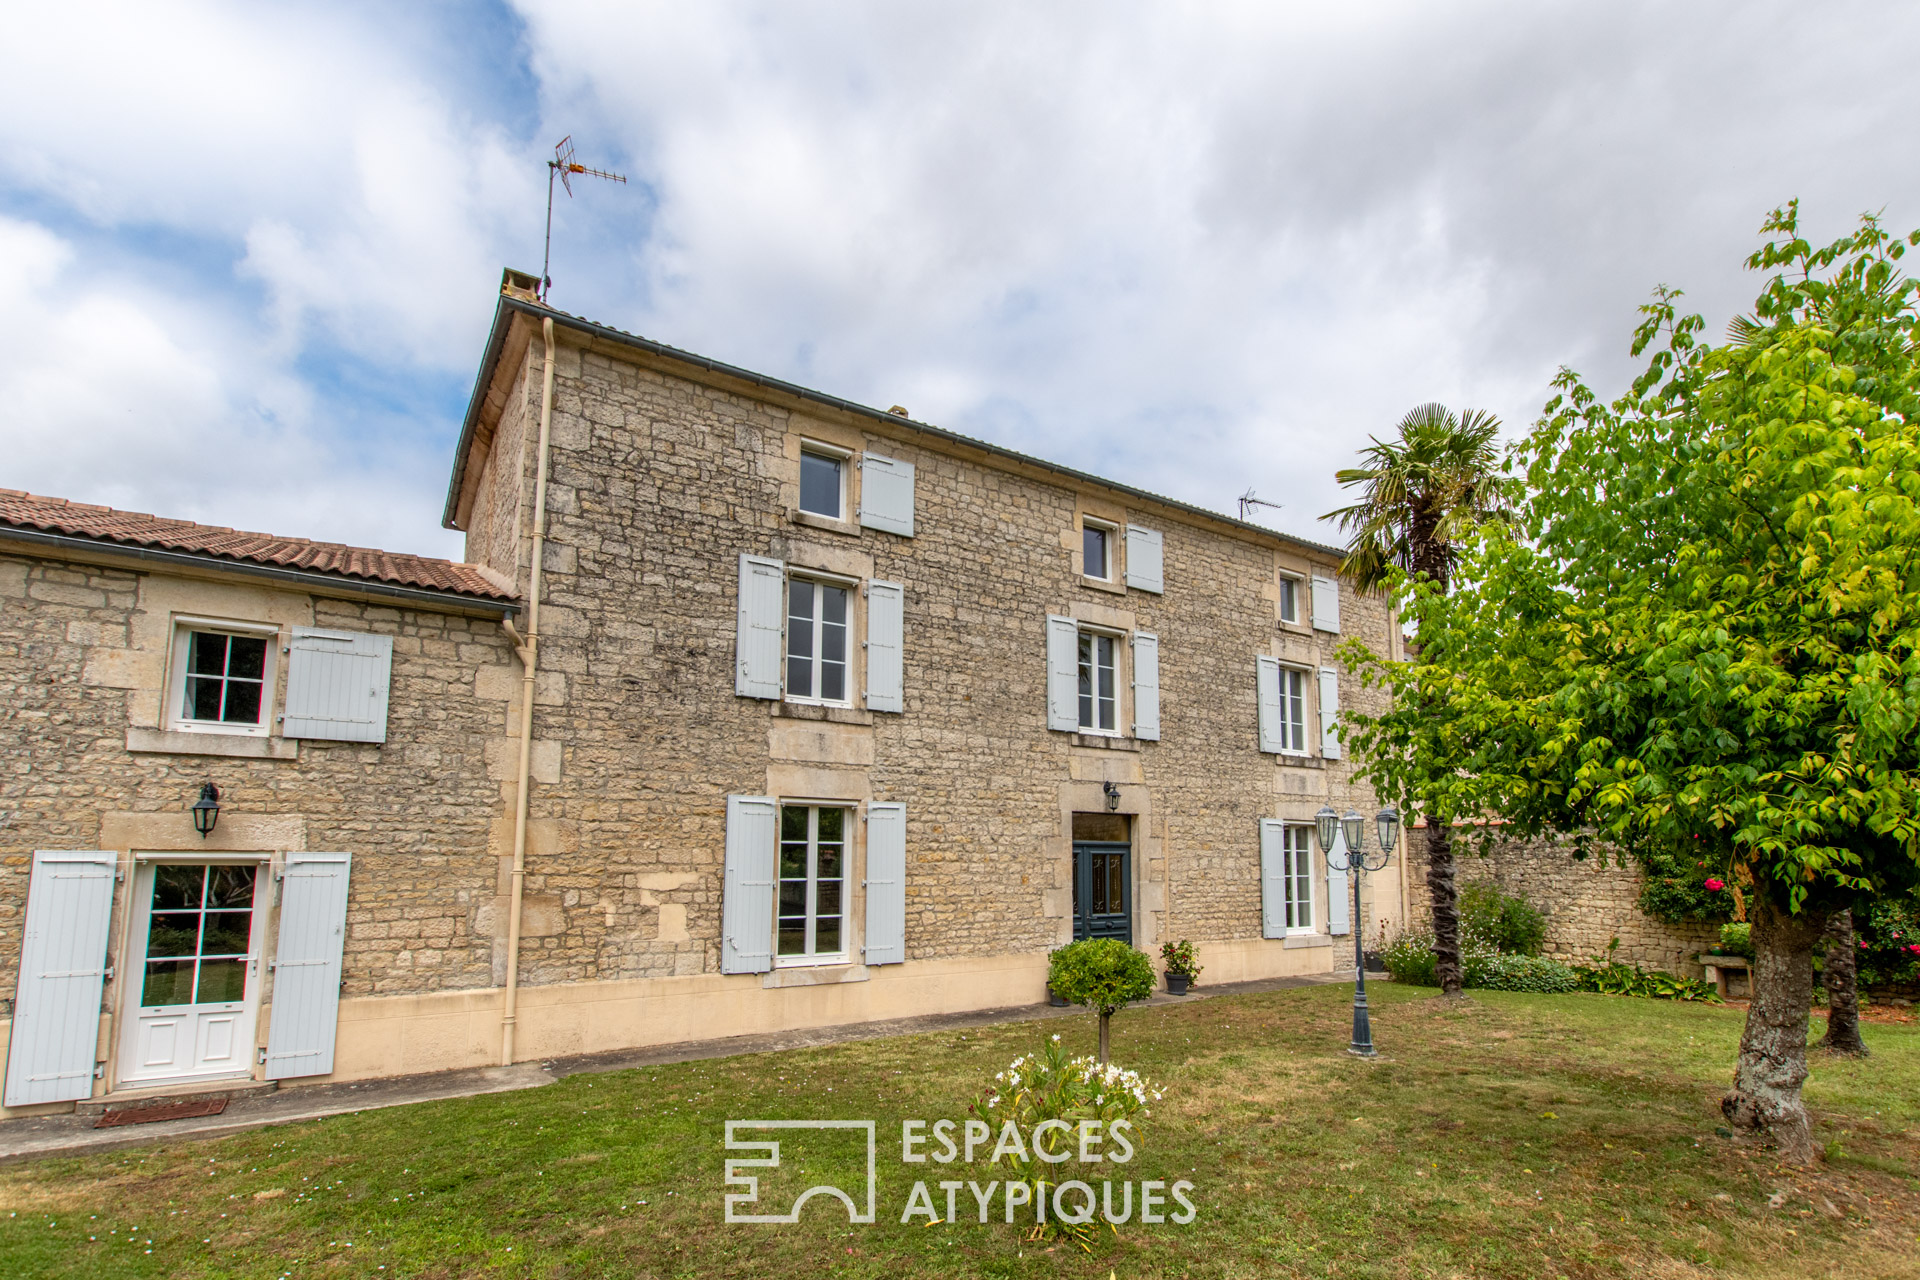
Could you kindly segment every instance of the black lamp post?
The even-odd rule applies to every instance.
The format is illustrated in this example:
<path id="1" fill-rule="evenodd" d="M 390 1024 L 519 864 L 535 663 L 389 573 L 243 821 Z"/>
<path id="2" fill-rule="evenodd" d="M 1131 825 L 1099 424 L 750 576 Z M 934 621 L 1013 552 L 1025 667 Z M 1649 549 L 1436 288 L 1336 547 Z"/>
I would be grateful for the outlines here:
<path id="1" fill-rule="evenodd" d="M 190 808 L 195 829 L 204 839 L 213 831 L 217 823 L 220 809 L 218 789 L 209 781 L 202 786 L 198 799 Z"/>
<path id="2" fill-rule="evenodd" d="M 1379 849 L 1371 855 L 1364 851 L 1365 818 L 1351 809 L 1343 816 L 1324 805 L 1316 815 L 1316 838 L 1330 870 L 1354 872 L 1352 894 L 1356 973 L 1352 1039 L 1348 1052 L 1361 1057 L 1377 1056 L 1372 1041 L 1364 976 L 1364 941 L 1360 897 L 1361 882 L 1366 872 L 1384 869 L 1396 844 L 1401 815 L 1390 805 L 1376 815 Z M 1334 849 L 1337 843 L 1344 843 L 1337 860 Z"/>

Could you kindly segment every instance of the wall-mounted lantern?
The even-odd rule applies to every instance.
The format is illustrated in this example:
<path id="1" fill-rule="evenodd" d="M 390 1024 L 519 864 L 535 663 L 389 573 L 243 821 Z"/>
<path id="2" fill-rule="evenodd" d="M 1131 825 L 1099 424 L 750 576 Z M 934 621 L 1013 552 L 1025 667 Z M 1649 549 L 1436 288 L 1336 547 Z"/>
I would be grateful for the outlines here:
<path id="1" fill-rule="evenodd" d="M 220 810 L 218 789 L 210 781 L 202 785 L 197 801 L 190 807 L 195 829 L 204 838 L 214 830 L 217 823 Z"/>
<path id="2" fill-rule="evenodd" d="M 1110 812 L 1117 811 L 1120 800 L 1120 793 L 1117 784 L 1109 780 L 1102 783 L 1105 800 L 1105 807 Z"/>

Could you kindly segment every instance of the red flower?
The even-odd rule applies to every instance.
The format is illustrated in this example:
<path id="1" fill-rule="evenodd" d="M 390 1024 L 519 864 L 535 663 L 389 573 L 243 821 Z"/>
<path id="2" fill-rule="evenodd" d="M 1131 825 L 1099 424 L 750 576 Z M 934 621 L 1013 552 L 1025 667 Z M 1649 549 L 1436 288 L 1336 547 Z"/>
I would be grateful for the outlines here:
<path id="1" fill-rule="evenodd" d="M 1704 887 L 1711 892 L 1718 892 L 1724 889 L 1725 886 L 1723 881 L 1717 878 L 1709 878 L 1704 883 Z"/>
<path id="2" fill-rule="evenodd" d="M 1904 949 L 1912 953 L 1920 954 L 1920 944 L 1913 944 Z"/>

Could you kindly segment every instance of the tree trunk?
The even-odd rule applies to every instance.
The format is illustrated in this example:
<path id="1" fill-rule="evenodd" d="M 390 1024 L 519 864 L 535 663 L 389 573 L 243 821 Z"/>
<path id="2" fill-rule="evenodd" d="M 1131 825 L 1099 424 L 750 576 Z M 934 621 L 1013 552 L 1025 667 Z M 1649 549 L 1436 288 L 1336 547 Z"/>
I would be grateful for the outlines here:
<path id="1" fill-rule="evenodd" d="M 1784 1162 L 1806 1166 L 1815 1160 L 1809 1119 L 1800 1090 L 1807 1076 L 1806 1051 L 1812 992 L 1812 955 L 1826 927 L 1826 913 L 1809 909 L 1795 915 L 1778 905 L 1765 887 L 1753 895 L 1749 912 L 1755 953 L 1751 997 L 1733 1088 L 1722 1100 L 1722 1111 L 1732 1125 L 1758 1133 L 1778 1148 Z"/>
<path id="2" fill-rule="evenodd" d="M 1827 1030 L 1819 1046 L 1837 1053 L 1864 1057 L 1869 1053 L 1860 1036 L 1857 990 L 1857 947 L 1850 909 L 1833 913 L 1826 932 L 1828 948 L 1823 976 L 1828 1008 Z"/>
<path id="3" fill-rule="evenodd" d="M 1428 858 L 1427 882 L 1429 891 L 1437 977 L 1444 997 L 1460 997 L 1463 993 L 1463 978 L 1454 858 L 1452 853 L 1450 824 L 1430 820 L 1426 829 Z"/>
<path id="4" fill-rule="evenodd" d="M 1101 1065 L 1107 1065 L 1109 1061 L 1109 1031 L 1111 1014 L 1106 1012 L 1100 1012 L 1098 1023 L 1098 1057 Z"/>

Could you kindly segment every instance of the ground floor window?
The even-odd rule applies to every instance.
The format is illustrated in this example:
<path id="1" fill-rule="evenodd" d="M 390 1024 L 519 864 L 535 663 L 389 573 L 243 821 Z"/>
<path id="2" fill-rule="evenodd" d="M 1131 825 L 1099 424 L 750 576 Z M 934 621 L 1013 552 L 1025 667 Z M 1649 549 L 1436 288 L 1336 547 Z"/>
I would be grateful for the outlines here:
<path id="1" fill-rule="evenodd" d="M 777 953 L 781 960 L 840 959 L 846 954 L 845 921 L 845 880 L 848 810 L 834 806 L 782 805 L 781 812 Z"/>
<path id="2" fill-rule="evenodd" d="M 144 1007 L 229 1003 L 244 999 L 253 919 L 256 867 L 243 865 L 160 865 L 154 874 L 141 1002 Z"/>
<path id="3" fill-rule="evenodd" d="M 1283 828 L 1283 874 L 1286 908 L 1286 927 L 1290 930 L 1311 930 L 1313 926 L 1313 890 L 1311 842 L 1313 828 L 1305 825 L 1290 825 Z"/>

